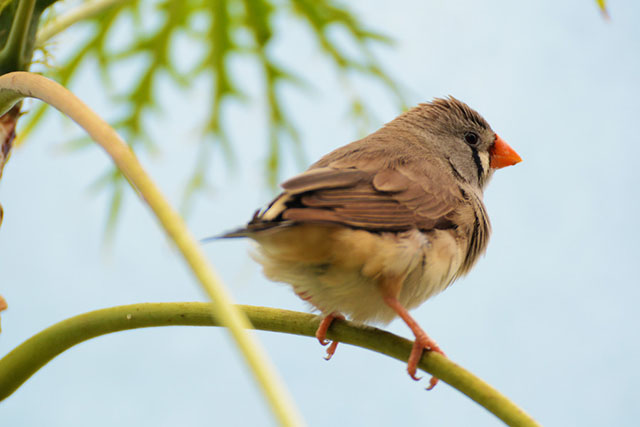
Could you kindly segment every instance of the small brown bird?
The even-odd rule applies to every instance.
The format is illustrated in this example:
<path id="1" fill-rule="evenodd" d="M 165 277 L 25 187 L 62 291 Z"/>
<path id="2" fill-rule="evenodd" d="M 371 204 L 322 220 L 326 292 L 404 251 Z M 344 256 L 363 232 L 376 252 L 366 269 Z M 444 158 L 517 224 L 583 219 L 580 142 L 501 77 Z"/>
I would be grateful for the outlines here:
<path id="1" fill-rule="evenodd" d="M 399 315 L 414 333 L 415 339 L 407 369 L 413 380 L 423 350 L 443 352 L 407 312 L 443 290 L 457 278 L 467 273 L 487 247 L 491 224 L 482 201 L 483 190 L 494 170 L 521 162 L 519 155 L 504 142 L 478 113 L 457 99 L 450 97 L 419 105 L 403 114 L 369 136 L 337 149 L 320 159 L 305 172 L 282 183 L 284 191 L 264 209 L 257 211 L 247 226 L 222 237 L 249 237 L 258 243 L 254 257 L 263 267 L 264 273 L 269 279 L 290 284 L 297 295 L 323 314 L 324 318 L 315 335 L 323 346 L 330 343 L 324 338 L 332 320 L 346 316 L 356 322 L 376 322 L 386 324 Z M 327 348 L 327 360 L 336 351 L 337 341 Z M 433 377 L 429 389 L 439 381 Z"/>

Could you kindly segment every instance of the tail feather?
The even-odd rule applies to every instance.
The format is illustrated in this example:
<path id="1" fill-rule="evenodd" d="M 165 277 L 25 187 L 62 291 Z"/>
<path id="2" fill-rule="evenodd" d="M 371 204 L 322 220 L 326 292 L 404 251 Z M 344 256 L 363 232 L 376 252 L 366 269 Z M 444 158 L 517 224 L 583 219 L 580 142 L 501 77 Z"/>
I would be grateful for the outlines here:
<path id="1" fill-rule="evenodd" d="M 199 241 L 202 243 L 207 243 L 216 240 L 230 238 L 254 238 L 257 233 L 263 234 L 272 231 L 276 231 L 285 227 L 289 227 L 295 223 L 293 221 L 281 220 L 274 221 L 272 220 L 263 220 L 260 214 L 260 210 L 255 212 L 255 213 L 251 221 L 245 226 L 223 234 L 204 238 Z"/>
<path id="2" fill-rule="evenodd" d="M 220 235 L 216 235 L 204 238 L 200 240 L 200 243 L 208 243 L 212 241 L 217 240 L 229 238 L 238 238 L 249 237 L 252 233 L 248 229 L 243 227 Z"/>

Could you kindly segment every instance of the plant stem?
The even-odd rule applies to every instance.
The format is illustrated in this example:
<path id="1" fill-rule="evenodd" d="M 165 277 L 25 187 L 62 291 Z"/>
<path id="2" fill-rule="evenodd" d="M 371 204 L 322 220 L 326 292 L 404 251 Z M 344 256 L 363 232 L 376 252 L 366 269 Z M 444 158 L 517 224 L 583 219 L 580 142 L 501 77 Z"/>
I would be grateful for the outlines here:
<path id="1" fill-rule="evenodd" d="M 19 0 L 19 2 L 7 41 L 0 52 L 0 74 L 11 71 L 25 70 L 31 58 L 26 58 L 26 48 L 28 39 L 28 35 L 35 4 L 35 0 Z"/>
<path id="2" fill-rule="evenodd" d="M 92 18 L 107 9 L 120 3 L 130 2 L 132 0 L 96 0 L 98 1 L 85 2 L 57 17 L 48 24 L 38 31 L 36 38 L 36 46 L 41 47 L 50 39 L 74 24 L 80 21 Z"/>
<path id="3" fill-rule="evenodd" d="M 147 303 L 108 308 L 79 315 L 55 324 L 27 340 L 0 360 L 0 400 L 6 398 L 39 369 L 63 351 L 79 343 L 108 333 L 139 328 L 165 326 L 220 326 L 220 319 L 210 317 L 210 304 L 193 302 L 184 303 Z M 464 393 L 510 426 L 540 426 L 537 422 L 502 394 L 480 379 L 440 354 L 428 352 L 424 354 L 418 366 Z M 358 326 L 343 320 L 335 319 L 327 334 L 327 338 L 373 350 L 404 362 L 408 359 L 412 345 L 410 341 L 374 327 Z M 314 337 L 320 321 L 318 316 L 290 311 L 263 307 L 236 306 L 246 314 L 256 329 Z"/>
<path id="4" fill-rule="evenodd" d="M 57 83 L 40 75 L 23 72 L 14 72 L 0 77 L 0 115 L 10 107 L 12 102 L 21 97 L 32 97 L 40 99 L 56 108 L 76 122 L 108 153 L 141 198 L 148 204 L 168 235 L 173 241 L 213 302 L 209 307 L 230 331 L 245 359 L 251 369 L 276 417 L 283 426 L 298 426 L 303 424 L 290 396 L 281 380 L 254 335 L 247 331 L 251 326 L 246 317 L 233 306 L 231 297 L 209 264 L 197 241 L 192 237 L 179 214 L 171 207 L 155 184 L 142 167 L 131 149 L 112 128 L 72 93 Z"/>

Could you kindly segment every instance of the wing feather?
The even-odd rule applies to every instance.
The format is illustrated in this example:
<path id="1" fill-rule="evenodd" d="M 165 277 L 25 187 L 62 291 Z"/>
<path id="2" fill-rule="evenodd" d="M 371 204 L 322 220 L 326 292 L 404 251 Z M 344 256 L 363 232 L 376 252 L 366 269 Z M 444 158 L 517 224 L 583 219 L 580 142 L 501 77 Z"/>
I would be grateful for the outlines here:
<path id="1" fill-rule="evenodd" d="M 451 214 L 463 200 L 458 187 L 452 182 L 438 176 L 434 168 L 406 165 L 391 167 L 372 168 L 370 164 L 364 165 L 353 164 L 346 167 L 323 167 L 310 170 L 283 183 L 284 192 L 263 212 L 256 216 L 250 225 L 261 225 L 261 229 L 270 222 L 275 226 L 281 226 L 287 223 L 332 223 L 378 231 L 406 230 L 412 228 L 427 229 L 451 226 Z"/>

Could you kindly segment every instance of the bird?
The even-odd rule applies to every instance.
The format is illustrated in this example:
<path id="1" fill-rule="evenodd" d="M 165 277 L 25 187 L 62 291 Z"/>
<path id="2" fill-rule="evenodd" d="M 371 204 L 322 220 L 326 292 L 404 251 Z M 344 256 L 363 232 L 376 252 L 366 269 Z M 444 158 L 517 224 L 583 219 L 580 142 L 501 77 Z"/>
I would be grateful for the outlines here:
<path id="1" fill-rule="evenodd" d="M 408 374 L 416 381 L 417 365 L 424 351 L 444 352 L 422 328 L 409 312 L 468 272 L 485 251 L 491 230 L 490 220 L 483 202 L 483 191 L 495 170 L 518 163 L 522 159 L 490 126 L 480 114 L 463 102 L 451 96 L 420 104 L 397 117 L 372 134 L 334 150 L 313 164 L 304 172 L 281 183 L 283 191 L 263 209 L 258 209 L 247 225 L 218 237 L 227 238 L 247 237 L 257 244 L 252 256 L 262 267 L 265 276 L 274 281 L 289 284 L 298 296 L 321 314 L 322 318 L 315 335 L 322 345 L 327 345 L 327 361 L 335 353 L 338 341 L 329 342 L 325 337 L 333 320 L 347 318 L 359 324 L 387 324 L 398 316 L 406 323 L 415 337 L 407 366 Z M 428 389 L 432 389 L 439 380 L 432 376 Z"/>

